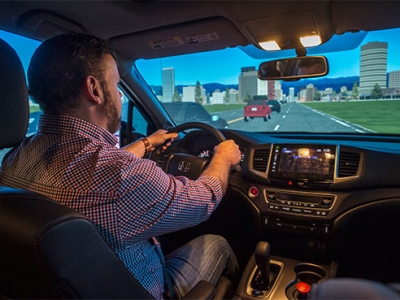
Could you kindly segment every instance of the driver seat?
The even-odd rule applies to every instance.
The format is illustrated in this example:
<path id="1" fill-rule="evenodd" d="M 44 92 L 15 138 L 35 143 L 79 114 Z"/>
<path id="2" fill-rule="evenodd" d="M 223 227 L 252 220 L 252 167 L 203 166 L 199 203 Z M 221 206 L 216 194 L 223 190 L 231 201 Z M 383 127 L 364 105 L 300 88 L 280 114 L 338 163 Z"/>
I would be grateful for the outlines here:
<path id="1" fill-rule="evenodd" d="M 92 222 L 83 215 L 43 196 L 24 190 L 0 186 L 0 298 L 12 299 L 153 299 L 153 297 L 142 287 L 108 245 Z M 18 146 L 25 137 L 29 119 L 29 104 L 24 70 L 17 54 L 7 43 L 0 39 L 0 108 L 0 149 Z M 210 299 L 214 295 L 215 287 L 209 283 L 202 280 L 185 298 L 191 299 Z"/>
<path id="2" fill-rule="evenodd" d="M 151 295 L 140 285 L 106 243 L 91 222 L 82 215 L 40 195 L 23 190 L 0 186 L 0 296 L 8 298 L 33 298 L 38 299 L 51 298 L 55 299 L 64 298 L 104 298 L 129 298 L 152 299 Z M 4 41 L 0 39 L 0 103 L 0 149 L 10 148 L 19 145 L 24 138 L 27 131 L 29 119 L 29 106 L 26 80 L 22 64 L 16 52 Z"/>

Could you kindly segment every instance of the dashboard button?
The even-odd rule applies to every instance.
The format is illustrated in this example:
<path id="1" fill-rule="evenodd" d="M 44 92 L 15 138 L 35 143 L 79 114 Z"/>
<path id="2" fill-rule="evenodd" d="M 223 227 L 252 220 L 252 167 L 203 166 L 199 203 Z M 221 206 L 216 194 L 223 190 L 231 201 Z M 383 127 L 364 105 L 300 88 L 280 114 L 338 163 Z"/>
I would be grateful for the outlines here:
<path id="1" fill-rule="evenodd" d="M 324 197 L 321 202 L 321 206 L 326 207 L 330 207 L 332 205 L 333 199 L 330 197 Z"/>
<path id="2" fill-rule="evenodd" d="M 323 224 L 322 227 L 322 233 L 325 234 L 330 234 L 330 225 L 328 224 Z"/>
<path id="3" fill-rule="evenodd" d="M 266 191 L 266 195 L 268 200 L 271 201 L 275 201 L 277 200 L 276 195 L 274 192 L 270 192 Z"/>
<path id="4" fill-rule="evenodd" d="M 280 210 L 280 206 L 276 205 L 269 205 L 269 209 L 274 210 Z"/>

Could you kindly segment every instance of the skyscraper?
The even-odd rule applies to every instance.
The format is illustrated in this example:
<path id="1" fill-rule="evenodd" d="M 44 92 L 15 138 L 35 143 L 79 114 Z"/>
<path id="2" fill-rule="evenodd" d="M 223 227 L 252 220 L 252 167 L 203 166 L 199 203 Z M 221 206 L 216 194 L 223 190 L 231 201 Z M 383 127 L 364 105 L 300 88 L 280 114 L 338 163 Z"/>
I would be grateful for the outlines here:
<path id="1" fill-rule="evenodd" d="M 239 102 L 242 102 L 249 97 L 257 95 L 268 95 L 268 81 L 263 81 L 258 79 L 258 72 L 255 67 L 241 67 L 241 73 L 239 77 Z"/>
<path id="2" fill-rule="evenodd" d="M 387 54 L 388 44 L 385 42 L 371 42 L 366 44 L 361 47 L 360 68 L 360 80 L 359 91 L 360 95 L 369 95 L 377 83 L 381 89 L 386 88 L 387 59 Z"/>
<path id="3" fill-rule="evenodd" d="M 174 68 L 170 67 L 168 68 L 163 68 L 162 71 L 162 94 L 163 96 L 162 101 L 165 102 L 172 102 L 173 94 L 174 96 L 175 83 Z"/>
<path id="4" fill-rule="evenodd" d="M 388 87 L 391 88 L 400 88 L 400 71 L 398 70 L 397 70 L 389 73 L 389 83 Z"/>
<path id="5" fill-rule="evenodd" d="M 239 77 L 239 101 L 242 102 L 245 100 L 249 100 L 248 97 L 253 97 L 251 96 L 257 95 L 257 75 L 258 73 L 255 67 L 242 67 L 241 69 L 241 73 Z"/>

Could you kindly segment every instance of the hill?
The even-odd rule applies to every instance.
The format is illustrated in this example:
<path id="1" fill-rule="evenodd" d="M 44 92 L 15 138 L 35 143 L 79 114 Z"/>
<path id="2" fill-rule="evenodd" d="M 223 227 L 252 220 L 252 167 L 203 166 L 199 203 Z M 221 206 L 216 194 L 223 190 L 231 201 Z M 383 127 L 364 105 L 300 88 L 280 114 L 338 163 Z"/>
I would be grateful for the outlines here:
<path id="1" fill-rule="evenodd" d="M 290 86 L 295 88 L 295 95 L 303 88 L 307 88 L 305 87 L 309 84 L 313 84 L 317 89 L 321 91 L 327 88 L 332 88 L 335 92 L 339 93 L 342 86 L 346 86 L 348 91 L 351 91 L 355 82 L 357 82 L 357 86 L 359 86 L 359 76 L 351 76 L 349 77 L 331 78 L 309 79 L 305 79 L 298 81 L 286 82 L 282 82 L 282 89 L 284 94 L 288 95 Z"/>
<path id="2" fill-rule="evenodd" d="M 290 86 L 295 88 L 295 95 L 301 90 L 299 89 L 305 88 L 308 84 L 312 84 L 319 90 L 324 90 L 327 88 L 332 88 L 335 92 L 339 93 L 342 86 L 346 86 L 349 92 L 352 90 L 354 82 L 357 82 L 357 85 L 359 85 L 359 76 L 350 76 L 352 77 L 331 78 L 309 79 L 304 79 L 299 81 L 283 82 L 282 80 L 282 89 L 284 94 L 288 95 Z M 226 87 L 231 88 L 238 90 L 238 84 L 228 84 L 228 85 L 217 83 L 206 83 L 202 85 L 206 92 L 206 93 L 211 95 L 214 91 L 218 90 L 222 92 L 226 90 Z M 151 86 L 156 95 L 162 95 L 162 86 Z M 178 92 L 182 94 L 183 85 L 177 85 Z"/>

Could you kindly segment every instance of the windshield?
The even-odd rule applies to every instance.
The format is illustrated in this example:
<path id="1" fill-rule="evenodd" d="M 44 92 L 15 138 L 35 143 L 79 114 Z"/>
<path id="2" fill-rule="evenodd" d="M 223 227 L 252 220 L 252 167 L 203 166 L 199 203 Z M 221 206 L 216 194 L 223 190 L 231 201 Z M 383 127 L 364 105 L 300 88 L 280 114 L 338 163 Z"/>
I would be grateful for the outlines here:
<path id="1" fill-rule="evenodd" d="M 258 64 L 269 59 L 259 58 L 261 51 L 252 46 L 241 48 L 234 48 L 188 55 L 137 61 L 136 66 L 150 86 L 161 103 L 169 105 L 165 109 L 170 112 L 169 103 L 199 103 L 211 114 L 225 120 L 228 128 L 254 132 L 292 132 L 331 133 L 400 134 L 400 59 L 399 55 L 400 49 L 400 29 L 363 33 L 360 45 L 351 50 L 339 51 L 341 36 L 336 36 L 332 39 L 336 49 L 332 53 L 326 45 L 313 48 L 309 55 L 323 55 L 328 59 L 329 73 L 323 77 L 284 82 L 279 80 L 262 81 L 257 78 Z M 277 100 L 282 107 L 273 109 L 269 119 L 265 111 L 254 111 L 246 114 L 244 108 L 251 100 L 260 99 Z M 195 117 L 187 109 L 186 114 L 169 113 L 176 123 L 192 121 Z M 343 47 L 348 47 L 348 35 L 344 40 Z M 279 52 L 272 52 L 271 57 L 279 57 Z M 197 119 L 201 121 L 212 123 L 212 119 Z M 248 53 L 258 53 L 251 58 Z M 289 53 L 284 51 L 282 58 Z M 217 127 L 222 125 L 212 124 Z"/>

